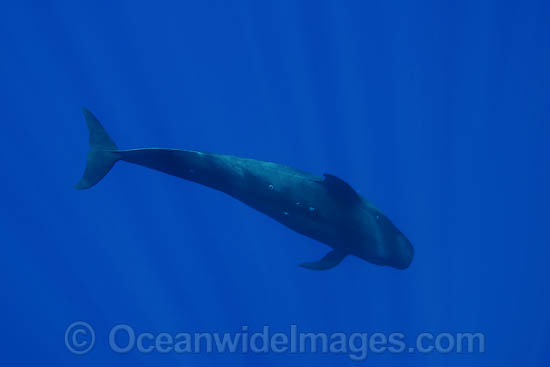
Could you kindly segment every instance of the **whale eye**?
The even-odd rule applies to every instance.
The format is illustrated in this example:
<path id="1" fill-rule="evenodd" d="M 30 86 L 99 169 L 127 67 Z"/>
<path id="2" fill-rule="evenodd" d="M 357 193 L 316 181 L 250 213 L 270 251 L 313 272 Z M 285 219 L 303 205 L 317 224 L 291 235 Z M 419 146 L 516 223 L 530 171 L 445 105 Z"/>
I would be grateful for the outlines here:
<path id="1" fill-rule="evenodd" d="M 376 220 L 379 220 L 380 216 L 379 218 L 379 215 L 376 215 Z"/>
<path id="2" fill-rule="evenodd" d="M 267 187 L 271 190 L 274 190 L 274 186 L 271 184 Z"/>

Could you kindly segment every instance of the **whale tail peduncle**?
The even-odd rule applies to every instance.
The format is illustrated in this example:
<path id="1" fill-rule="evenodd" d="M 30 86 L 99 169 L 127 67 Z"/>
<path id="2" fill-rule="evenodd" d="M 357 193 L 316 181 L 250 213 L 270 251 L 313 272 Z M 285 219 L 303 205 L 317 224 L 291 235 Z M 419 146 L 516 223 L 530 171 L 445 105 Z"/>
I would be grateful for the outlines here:
<path id="1" fill-rule="evenodd" d="M 81 190 L 90 188 L 99 182 L 109 171 L 119 158 L 118 149 L 116 145 L 103 127 L 94 115 L 86 109 L 82 108 L 89 132 L 89 140 L 90 148 L 88 155 L 86 167 L 82 177 L 79 182 L 75 185 L 75 188 Z"/>

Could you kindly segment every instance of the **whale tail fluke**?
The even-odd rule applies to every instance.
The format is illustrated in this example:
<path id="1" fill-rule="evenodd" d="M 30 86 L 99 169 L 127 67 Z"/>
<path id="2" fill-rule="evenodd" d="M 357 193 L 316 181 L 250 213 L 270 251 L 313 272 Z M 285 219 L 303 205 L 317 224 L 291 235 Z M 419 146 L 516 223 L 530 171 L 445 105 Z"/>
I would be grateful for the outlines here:
<path id="1" fill-rule="evenodd" d="M 99 182 L 109 171 L 119 158 L 118 150 L 117 146 L 97 119 L 91 112 L 84 108 L 82 108 L 89 132 L 89 140 L 90 148 L 88 155 L 86 167 L 82 177 L 79 182 L 75 185 L 75 188 L 81 190 L 90 188 Z"/>

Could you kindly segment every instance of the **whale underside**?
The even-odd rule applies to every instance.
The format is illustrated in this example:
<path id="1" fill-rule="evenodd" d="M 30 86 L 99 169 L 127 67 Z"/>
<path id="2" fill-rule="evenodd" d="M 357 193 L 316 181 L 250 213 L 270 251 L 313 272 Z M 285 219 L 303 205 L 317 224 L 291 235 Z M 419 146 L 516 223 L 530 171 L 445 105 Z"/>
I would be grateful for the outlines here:
<path id="1" fill-rule="evenodd" d="M 75 187 L 82 190 L 92 187 L 104 177 L 118 160 L 146 167 L 201 184 L 223 192 L 276 220 L 294 231 L 330 246 L 332 250 L 318 261 L 302 263 L 302 267 L 314 270 L 325 270 L 336 266 L 348 255 L 353 255 L 375 264 L 404 269 L 410 265 L 414 254 L 414 249 L 408 240 L 391 222 L 385 215 L 344 181 L 332 175 L 319 176 L 284 165 L 270 162 L 221 154 L 184 150 L 152 148 L 120 150 L 97 119 L 90 111 L 83 109 L 90 136 L 90 148 L 85 172 Z"/>

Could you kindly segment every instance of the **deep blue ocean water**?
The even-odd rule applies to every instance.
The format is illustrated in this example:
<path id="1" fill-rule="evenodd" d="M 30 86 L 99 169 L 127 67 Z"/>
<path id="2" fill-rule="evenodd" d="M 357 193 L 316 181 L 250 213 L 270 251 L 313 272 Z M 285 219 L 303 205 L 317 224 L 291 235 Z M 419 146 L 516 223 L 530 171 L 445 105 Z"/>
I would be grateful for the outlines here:
<path id="1" fill-rule="evenodd" d="M 549 236 L 550 8 L 546 1 L 421 1 L 133 2 L 20 2 L 1 5 L 0 20 L 1 191 L 0 220 L 2 299 L 2 353 L 7 365 L 311 366 L 548 366 L 550 362 Z M 89 134 L 80 109 L 84 106 L 95 113 L 121 148 L 162 147 L 218 152 L 283 163 L 318 174 L 330 173 L 342 178 L 386 213 L 416 247 L 412 267 L 403 271 L 374 265 L 350 256 L 332 271 L 316 272 L 299 268 L 298 263 L 320 259 L 328 248 L 290 230 L 228 196 L 193 183 L 121 162 L 97 186 L 84 192 L 72 189 L 84 170 Z M 137 334 L 220 333 L 257 332 L 267 325 L 272 333 L 288 333 L 293 324 L 304 333 L 403 333 L 409 347 L 420 333 L 483 333 L 486 352 L 373 353 L 362 361 L 351 360 L 350 353 L 268 353 L 242 352 L 234 353 L 116 352 L 110 347 L 109 334 L 119 324 L 129 325 Z M 82 320 L 95 329 L 95 347 L 86 355 L 71 354 L 64 340 L 68 326 Z M 74 339 L 80 346 L 91 340 L 91 334 L 77 334 Z M 119 335 L 116 343 L 129 342 Z"/>

